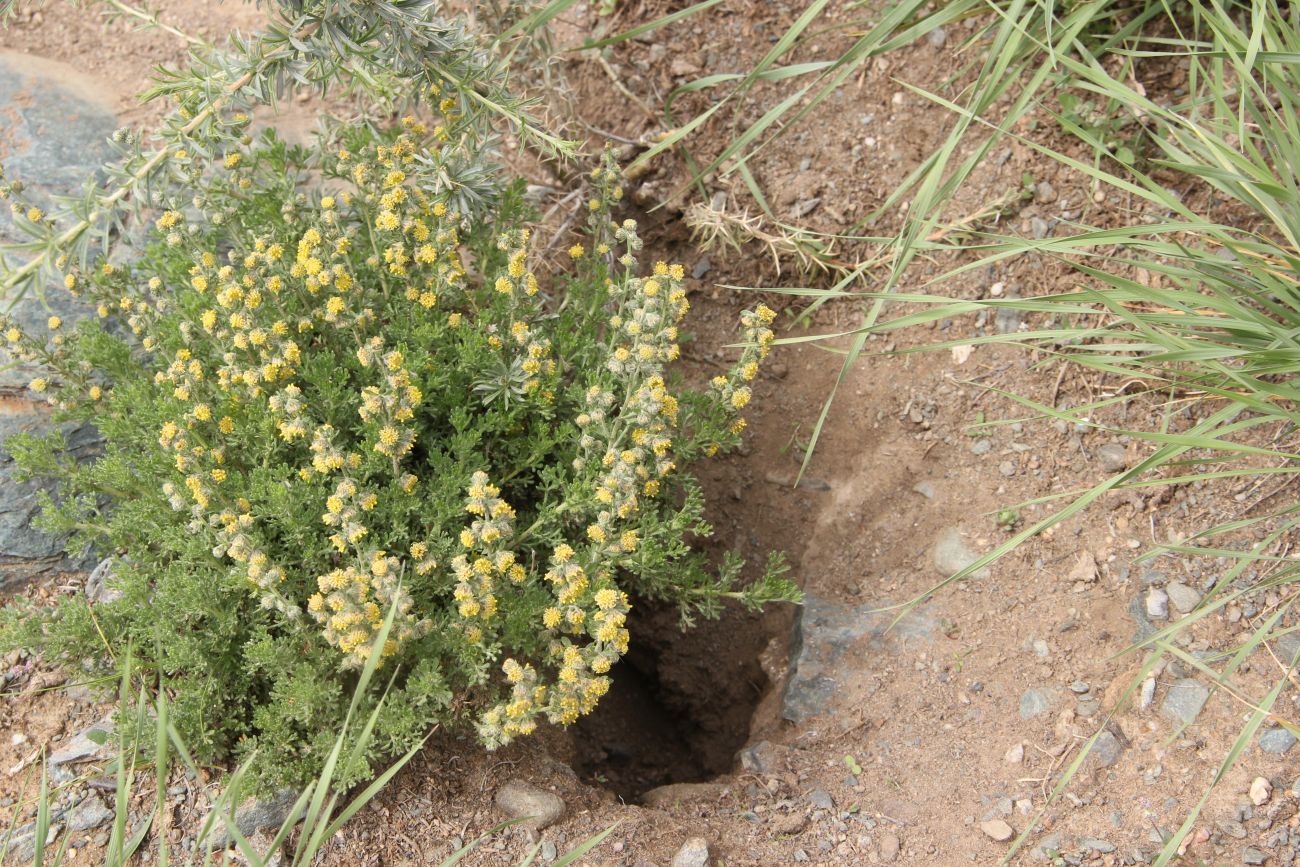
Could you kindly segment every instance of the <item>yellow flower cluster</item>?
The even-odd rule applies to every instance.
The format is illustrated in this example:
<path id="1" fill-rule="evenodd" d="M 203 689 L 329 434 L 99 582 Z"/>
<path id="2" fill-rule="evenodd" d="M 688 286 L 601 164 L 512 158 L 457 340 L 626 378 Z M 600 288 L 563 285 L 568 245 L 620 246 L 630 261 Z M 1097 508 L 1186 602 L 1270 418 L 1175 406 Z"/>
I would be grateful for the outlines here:
<path id="1" fill-rule="evenodd" d="M 450 564 L 458 582 L 453 593 L 459 615 L 465 622 L 461 626 L 468 642 L 476 644 L 483 640 L 483 625 L 493 620 L 499 609 L 498 593 L 502 580 L 516 586 L 527 578 L 526 571 L 506 545 L 513 538 L 515 513 L 512 507 L 499 496 L 500 490 L 490 483 L 486 473 L 478 471 L 472 477 L 467 490 L 466 512 L 477 517 L 460 533 L 460 542 L 468 552 L 454 557 Z"/>
<path id="2" fill-rule="evenodd" d="M 376 335 L 357 350 L 357 357 L 364 368 L 377 367 L 383 377 L 381 386 L 368 386 L 363 389 L 358 413 L 363 421 L 377 423 L 379 427 L 374 450 L 396 461 L 407 454 L 414 444 L 415 432 L 410 423 L 414 417 L 414 411 L 422 399 L 421 390 L 413 384 L 410 373 L 404 366 L 404 355 L 395 349 L 384 353 L 382 338 Z"/>
<path id="3" fill-rule="evenodd" d="M 722 406 L 735 416 L 731 427 L 732 433 L 738 433 L 745 428 L 745 420 L 739 414 L 748 404 L 752 396 L 750 384 L 757 376 L 760 362 L 767 357 L 774 341 L 774 334 L 770 327 L 776 313 L 763 303 L 753 310 L 747 310 L 740 314 L 745 346 L 740 358 L 727 374 L 714 377 L 711 382 L 711 389 L 717 396 Z"/>
<path id="4" fill-rule="evenodd" d="M 547 687 L 539 684 L 538 673 L 532 665 L 520 663 L 513 659 L 508 659 L 501 665 L 507 681 L 511 686 L 509 698 L 483 714 L 480 724 L 480 730 L 496 741 L 507 742 L 517 736 L 531 734 L 536 728 L 537 709 L 545 705 L 547 700 Z"/>
<path id="5" fill-rule="evenodd" d="M 237 510 L 227 509 L 208 515 L 208 523 L 216 530 L 217 542 L 212 553 L 218 559 L 225 556 L 244 567 L 244 577 L 257 590 L 263 607 L 277 610 L 292 618 L 300 616 L 300 608 L 281 593 L 280 586 L 285 579 L 284 569 L 271 561 L 266 551 L 257 543 L 254 533 L 254 520 L 246 501 L 239 501 Z"/>
<path id="6" fill-rule="evenodd" d="M 368 527 L 360 521 L 361 513 L 371 511 L 377 504 L 379 498 L 372 492 L 359 490 L 357 483 L 349 478 L 343 478 L 336 485 L 334 491 L 326 500 L 326 510 L 321 517 L 322 523 L 334 530 L 330 537 L 331 543 L 338 552 L 343 553 L 351 546 L 356 547 L 369 533 Z"/>
<path id="7" fill-rule="evenodd" d="M 351 565 L 331 571 L 317 579 L 319 592 L 309 598 L 307 607 L 313 618 L 323 625 L 325 639 L 344 653 L 344 666 L 359 667 L 366 663 L 389 610 L 395 606 L 395 619 L 381 653 L 382 657 L 392 656 L 404 642 L 428 630 L 432 624 L 427 620 L 417 620 L 412 614 L 413 600 L 401 584 L 402 561 L 381 550 L 372 551 L 364 569 Z"/>

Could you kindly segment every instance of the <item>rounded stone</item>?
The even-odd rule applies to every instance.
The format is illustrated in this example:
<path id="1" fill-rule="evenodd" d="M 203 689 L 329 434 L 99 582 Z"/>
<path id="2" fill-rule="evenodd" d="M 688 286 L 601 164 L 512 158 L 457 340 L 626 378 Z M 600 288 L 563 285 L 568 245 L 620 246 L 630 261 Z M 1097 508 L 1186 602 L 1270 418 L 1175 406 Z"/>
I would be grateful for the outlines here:
<path id="1" fill-rule="evenodd" d="M 513 780 L 505 784 L 497 792 L 494 800 L 497 807 L 511 819 L 523 819 L 530 825 L 539 830 L 549 826 L 560 820 L 565 813 L 565 803 L 558 795 L 521 781 Z"/>

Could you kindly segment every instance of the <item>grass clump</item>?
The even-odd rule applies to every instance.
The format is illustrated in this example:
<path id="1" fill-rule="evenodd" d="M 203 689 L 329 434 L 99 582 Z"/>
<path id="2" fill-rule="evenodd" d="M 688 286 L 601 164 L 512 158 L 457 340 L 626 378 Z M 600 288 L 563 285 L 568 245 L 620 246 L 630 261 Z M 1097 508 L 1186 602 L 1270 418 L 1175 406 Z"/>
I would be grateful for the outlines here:
<path id="1" fill-rule="evenodd" d="M 1074 407 L 1044 405 L 1021 395 L 1007 394 L 1034 415 L 1135 439 L 1149 446 L 1144 458 L 1089 489 L 1049 494 L 1037 503 L 1066 503 L 1018 528 L 1008 540 L 944 583 L 960 580 L 1112 492 L 1215 483 L 1255 494 L 1245 506 L 1219 502 L 1210 523 L 1181 538 L 1158 538 L 1142 559 L 1217 558 L 1197 609 L 1128 649 L 1148 654 L 1130 694 L 1163 655 L 1175 658 L 1244 707 L 1246 723 L 1225 753 L 1217 774 L 1153 863 L 1172 863 L 1212 791 L 1269 718 L 1298 661 L 1277 655 L 1274 640 L 1294 630 L 1297 564 L 1287 552 L 1300 522 L 1300 509 L 1289 486 L 1300 466 L 1297 447 L 1300 310 L 1300 78 L 1294 60 L 1300 53 L 1296 10 L 1276 3 L 1232 4 L 1196 2 L 1184 4 L 1138 4 L 1110 31 L 1083 30 L 1063 43 L 1040 45 L 1050 87 L 1026 104 L 1054 119 L 1066 145 L 1055 148 L 1027 135 L 1014 137 L 1091 186 L 1100 200 L 1131 201 L 1134 225 L 1062 225 L 1054 238 L 1033 239 L 981 233 L 967 247 L 972 260 L 929 281 L 926 289 L 1001 261 L 1027 256 L 1052 258 L 1074 272 L 1075 289 L 1031 297 L 955 301 L 940 293 L 860 293 L 874 304 L 855 346 L 869 335 L 985 311 L 1012 309 L 1033 315 L 1026 330 L 962 338 L 918 349 L 948 349 L 958 344 L 1007 343 L 1035 349 L 1046 364 L 1076 365 L 1112 385 L 1100 398 Z M 1277 594 L 1279 602 L 1250 627 L 1201 655 L 1186 650 L 1195 625 L 1265 590 Z M 1106 420 L 1136 398 L 1150 402 L 1160 421 L 1152 428 L 1118 426 Z M 1012 136 L 1004 122 L 975 108 L 943 100 L 971 129 L 993 130 L 994 140 Z M 1278 676 L 1258 695 L 1239 681 L 1243 663 L 1260 652 Z M 1186 92 L 1148 93 L 1142 82 L 1148 71 L 1183 68 Z M 845 283 L 831 291 L 792 291 L 822 300 L 852 295 Z M 1083 762 L 1084 750 L 1052 788 L 1060 795 Z M 1063 25 L 1090 4 L 1065 6 Z M 887 315 L 894 303 L 913 304 L 913 313 Z"/>
<path id="2" fill-rule="evenodd" d="M 125 261 L 98 260 L 65 271 L 66 287 L 98 308 L 99 320 L 71 328 L 52 317 L 48 334 L 26 334 L 12 320 L 0 324 L 11 354 L 53 371 L 30 384 L 67 419 L 97 424 L 106 441 L 102 457 L 80 465 L 64 454 L 60 437 L 18 437 L 6 444 L 27 474 L 60 478 L 61 496 L 45 503 L 44 526 L 119 556 L 110 583 L 122 598 L 101 605 L 70 597 L 51 609 L 12 608 L 4 612 L 0 645 L 25 647 L 107 678 L 121 674 L 121 648 L 131 645 L 143 680 L 167 684 L 171 720 L 198 760 L 247 759 L 257 787 L 301 786 L 321 771 L 345 722 L 360 668 L 375 658 L 390 680 L 385 701 L 362 695 L 354 714 L 375 714 L 364 748 L 343 747 L 335 776 L 342 786 L 370 777 L 380 761 L 408 750 L 438 723 L 471 725 L 490 748 L 531 732 L 544 720 L 567 725 L 591 710 L 609 687 L 609 670 L 628 648 L 627 614 L 635 599 L 679 605 L 684 622 L 717 615 L 728 597 L 752 606 L 797 596 L 775 558 L 759 582 L 738 590 L 739 560 L 730 557 L 714 570 L 688 541 L 710 532 L 691 463 L 738 444 L 751 383 L 772 341 L 771 311 L 761 305 L 740 317 L 745 348 L 735 367 L 701 390 L 682 389 L 669 374 L 687 304 L 680 265 L 639 263 L 636 224 L 610 217 L 621 193 L 612 157 L 594 168 L 586 240 L 570 249 L 571 272 L 546 277 L 529 262 L 530 227 L 516 186 L 475 202 L 425 173 L 467 117 L 485 111 L 447 82 L 428 85 L 432 116 L 408 116 L 397 128 L 336 126 L 312 148 L 289 148 L 271 136 L 226 146 L 192 174 L 190 186 L 156 213 L 147 244 Z"/>

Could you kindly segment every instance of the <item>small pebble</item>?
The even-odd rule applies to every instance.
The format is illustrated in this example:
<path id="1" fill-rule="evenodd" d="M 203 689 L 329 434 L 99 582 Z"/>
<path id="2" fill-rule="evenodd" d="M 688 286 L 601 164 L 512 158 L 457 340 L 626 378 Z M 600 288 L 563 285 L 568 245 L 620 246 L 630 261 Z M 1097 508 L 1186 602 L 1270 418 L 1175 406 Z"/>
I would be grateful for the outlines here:
<path id="1" fill-rule="evenodd" d="M 879 843 L 880 853 L 880 858 L 883 863 L 892 863 L 898 856 L 901 849 L 901 842 L 898 836 L 894 834 L 886 834 L 881 836 Z"/>
<path id="2" fill-rule="evenodd" d="M 1001 819 L 991 819 L 981 823 L 980 828 L 983 833 L 991 839 L 998 842 L 1004 842 L 1011 839 L 1015 833 L 1014 829 L 1005 821 Z"/>
<path id="3" fill-rule="evenodd" d="M 1162 620 L 1168 618 L 1169 597 L 1163 589 L 1156 587 L 1151 587 L 1146 594 L 1145 607 L 1147 617 L 1153 620 Z"/>
<path id="4" fill-rule="evenodd" d="M 687 840 L 674 856 L 671 862 L 671 867 L 707 867 L 710 858 L 709 845 L 707 839 L 700 837 L 695 837 Z"/>
<path id="5" fill-rule="evenodd" d="M 1107 472 L 1119 472 L 1127 468 L 1128 461 L 1125 447 L 1116 443 L 1110 443 L 1099 447 L 1096 451 L 1096 457 L 1103 470 Z"/>
<path id="6" fill-rule="evenodd" d="M 565 811 L 565 803 L 558 795 L 521 781 L 513 780 L 508 782 L 499 789 L 494 799 L 496 806 L 510 818 L 519 819 L 526 819 L 529 825 L 538 830 L 545 828 L 560 820 Z"/>
<path id="7" fill-rule="evenodd" d="M 1256 806 L 1261 806 L 1269 801 L 1272 790 L 1272 785 L 1265 777 L 1256 777 L 1251 784 L 1249 790 L 1249 796 L 1252 803 Z"/>
<path id="8" fill-rule="evenodd" d="M 809 800 L 812 805 L 818 809 L 833 810 L 836 805 L 832 797 L 827 791 L 820 789 L 815 789 L 809 796 Z"/>

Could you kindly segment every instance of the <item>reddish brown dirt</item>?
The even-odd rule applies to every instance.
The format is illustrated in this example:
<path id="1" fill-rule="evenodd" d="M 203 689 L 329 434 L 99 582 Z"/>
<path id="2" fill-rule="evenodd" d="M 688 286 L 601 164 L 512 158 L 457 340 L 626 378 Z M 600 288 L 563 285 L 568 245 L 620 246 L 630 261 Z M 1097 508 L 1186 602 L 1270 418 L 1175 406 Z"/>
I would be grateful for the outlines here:
<path id="1" fill-rule="evenodd" d="M 996 864 L 1009 849 L 980 830 L 985 818 L 1002 818 L 1018 832 L 1038 822 L 1014 863 L 1036 863 L 1029 850 L 1051 834 L 1082 865 L 1132 864 L 1134 849 L 1150 855 L 1198 802 L 1239 730 L 1248 698 L 1262 696 L 1279 675 L 1277 658 L 1259 653 L 1234 678 L 1236 695 L 1218 691 L 1194 725 L 1180 732 L 1155 711 L 1175 677 L 1162 670 L 1155 706 L 1118 709 L 1109 723 L 1125 750 L 1108 769 L 1086 764 L 1062 794 L 1052 788 L 1129 684 L 1140 658 L 1125 653 L 1135 629 L 1126 608 L 1142 587 L 1139 554 L 1215 521 L 1248 513 L 1274 491 L 1197 484 L 1109 498 L 995 563 L 988 578 L 966 580 L 933 596 L 925 611 L 930 630 L 860 641 L 842 660 L 834 712 L 796 725 L 780 719 L 791 611 L 779 608 L 760 616 L 735 612 L 680 636 L 655 612 L 642 620 L 635 673 L 594 720 L 488 754 L 466 739 L 443 733 L 376 801 L 330 841 L 322 863 L 333 865 L 429 864 L 497 823 L 492 794 L 507 779 L 522 779 L 554 790 L 567 801 L 566 818 L 544 833 L 561 849 L 617 822 L 610 839 L 582 864 L 666 865 L 687 836 L 706 836 L 720 865 Z M 715 530 L 709 551 L 737 550 L 753 561 L 783 549 L 808 593 L 843 604 L 878 606 L 920 598 L 939 580 L 929 554 L 942 529 L 957 526 L 969 546 L 983 553 L 1008 538 L 995 513 L 1035 498 L 1081 490 L 1105 477 L 1096 450 L 1118 441 L 1131 463 L 1145 452 L 1139 443 L 1042 421 L 999 392 L 1004 389 L 1050 405 L 1078 405 L 1115 391 L 1122 383 L 1058 366 L 1030 352 L 979 347 L 961 362 L 951 353 L 903 354 L 925 343 L 969 338 L 993 322 L 960 321 L 874 339 L 841 383 L 803 486 L 792 487 L 807 440 L 840 369 L 845 340 L 783 346 L 758 384 L 745 450 L 703 467 Z M 966 57 L 960 46 L 972 32 L 959 24 L 941 49 L 923 43 L 881 58 L 752 164 L 781 219 L 820 197 L 797 221 L 814 229 L 837 230 L 877 207 L 942 136 L 952 118 L 901 85 L 938 89 Z M 572 99 L 553 114 L 596 142 L 595 128 L 634 141 L 663 125 L 616 88 L 612 79 L 653 107 L 675 86 L 700 74 L 747 69 L 799 12 L 800 4 L 738 0 L 610 52 L 607 70 L 587 54 L 572 54 L 556 68 Z M 1205 832 L 1181 863 L 1239 863 L 1247 845 L 1280 853 L 1294 822 L 1293 762 L 1250 745 L 1209 798 L 1195 828 Z M 1026 233 L 1037 219 L 1142 219 L 1114 195 L 1096 203 L 1087 183 L 1017 146 L 998 150 L 954 204 L 950 220 L 979 212 L 993 200 L 1016 201 L 1002 225 Z M 5 34 L 16 49 L 78 64 L 125 95 L 141 89 L 150 65 L 184 53 L 166 34 L 103 33 L 63 5 L 49 5 Z M 713 252 L 710 270 L 694 283 L 685 376 L 706 379 L 728 356 L 736 313 L 754 297 L 720 287 L 798 285 L 818 278 L 778 272 L 753 244 L 738 255 Z M 93 717 L 81 704 L 26 692 L 4 701 L 2 728 L 27 740 L 0 742 L 0 796 L 12 798 L 17 776 L 4 772 L 39 745 Z M 680 155 L 663 157 L 630 190 L 655 258 L 698 263 L 675 203 L 652 211 L 686 180 Z M 1073 284 L 1068 272 L 1051 263 L 1027 258 L 964 274 L 931 289 L 956 298 L 988 297 L 995 283 L 1030 296 Z M 1095 420 L 1124 427 L 1186 429 L 1205 407 L 1134 399 Z M 557 31 L 570 40 L 630 26 L 669 11 L 659 0 L 634 0 L 603 20 L 578 3 Z M 1237 620 L 1206 618 L 1179 640 L 1191 652 L 1222 647 L 1287 599 L 1275 592 Z M 799 326 L 788 299 L 770 297 L 791 315 L 780 320 L 784 337 L 849 330 L 862 318 L 860 303 L 836 301 Z M 214 32 L 256 19 L 242 7 L 170 0 L 163 16 Z M 827 19 L 840 26 L 800 48 L 800 59 L 836 56 L 871 10 L 848 4 Z M 522 830 L 498 834 L 464 864 L 513 865 L 528 845 Z M 626 802 L 652 784 L 714 780 L 693 799 L 649 807 Z M 1025 721 L 1019 714 L 1021 695 L 1040 686 L 1060 695 L 1052 711 Z M 1198 587 L 1215 564 L 1163 559 L 1152 566 Z M 720 121 L 691 140 L 696 161 L 715 154 L 733 131 Z M 1272 799 L 1238 822 L 1249 783 L 1259 775 L 1274 783 Z M 747 771 L 730 754 L 737 746 L 772 743 L 764 771 Z M 708 185 L 733 207 L 757 210 L 739 183 L 714 177 Z M 1051 203 L 1016 200 L 1025 173 L 1055 186 Z M 904 288 L 914 289 L 956 262 L 921 260 Z M 773 88 L 758 88 L 739 113 L 750 122 L 773 103 Z M 525 154 L 510 155 L 532 181 L 563 186 Z M 697 95 L 679 101 L 679 119 L 708 104 Z M 1299 699 L 1289 692 L 1275 710 L 1290 715 Z M 1042 505 L 1019 509 L 1026 522 L 1047 514 Z M 126 120 L 150 116 L 122 102 Z M 900 215 L 891 214 L 871 231 L 888 231 Z M 1077 681 L 1090 687 L 1077 701 L 1068 686 Z M 848 247 L 846 261 L 870 251 Z"/>

